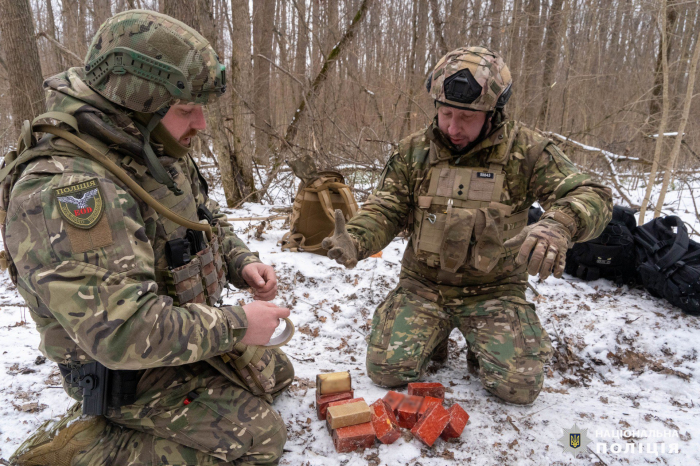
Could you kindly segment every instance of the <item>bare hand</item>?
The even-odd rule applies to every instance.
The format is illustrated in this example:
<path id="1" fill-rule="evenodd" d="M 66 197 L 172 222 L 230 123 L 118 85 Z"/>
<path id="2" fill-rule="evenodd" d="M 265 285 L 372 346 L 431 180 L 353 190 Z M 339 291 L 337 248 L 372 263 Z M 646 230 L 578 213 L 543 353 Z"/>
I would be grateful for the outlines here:
<path id="1" fill-rule="evenodd" d="M 349 269 L 354 268 L 358 262 L 357 257 L 357 250 L 351 238 L 346 229 L 344 216 L 341 210 L 335 209 L 335 230 L 333 236 L 326 237 L 322 242 L 322 247 L 328 250 L 327 256 Z"/>
<path id="2" fill-rule="evenodd" d="M 247 345 L 264 345 L 269 342 L 275 330 L 280 323 L 281 318 L 289 317 L 290 313 L 289 309 L 280 307 L 271 303 L 260 301 L 254 301 L 243 306 L 248 322 L 248 327 L 242 342 Z"/>
<path id="3" fill-rule="evenodd" d="M 253 290 L 255 300 L 269 301 L 275 298 L 277 293 L 277 280 L 275 272 L 272 266 L 260 263 L 252 263 L 245 266 L 241 273 L 244 280 Z"/>

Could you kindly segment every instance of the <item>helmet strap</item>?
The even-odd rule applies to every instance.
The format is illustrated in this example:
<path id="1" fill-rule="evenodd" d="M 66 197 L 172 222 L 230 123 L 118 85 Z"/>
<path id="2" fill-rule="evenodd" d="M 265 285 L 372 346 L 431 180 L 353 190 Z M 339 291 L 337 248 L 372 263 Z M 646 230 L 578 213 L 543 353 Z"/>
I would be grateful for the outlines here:
<path id="1" fill-rule="evenodd" d="M 151 145 L 150 140 L 151 133 L 166 114 L 170 107 L 166 107 L 154 112 L 146 127 L 133 119 L 134 124 L 144 137 L 143 152 L 143 156 L 147 166 L 154 179 L 159 183 L 167 186 L 171 191 L 177 195 L 183 194 L 168 172 L 164 167 L 156 155 Z"/>

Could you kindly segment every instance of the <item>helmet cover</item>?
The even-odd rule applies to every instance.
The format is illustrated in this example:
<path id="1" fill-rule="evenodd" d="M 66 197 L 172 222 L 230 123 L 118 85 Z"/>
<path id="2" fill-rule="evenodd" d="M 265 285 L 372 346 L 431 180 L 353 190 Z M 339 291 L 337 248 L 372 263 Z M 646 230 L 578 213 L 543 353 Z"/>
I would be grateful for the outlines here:
<path id="1" fill-rule="evenodd" d="M 426 82 L 426 87 L 431 96 L 435 101 L 453 107 L 476 111 L 492 111 L 503 108 L 507 102 L 511 94 L 512 81 L 510 71 L 499 54 L 484 47 L 462 47 L 450 52 L 440 59 Z"/>
<path id="2" fill-rule="evenodd" d="M 112 17 L 102 24 L 92 41 L 85 59 L 85 80 L 88 86 L 107 99 L 117 104 L 139 112 L 152 113 L 171 105 L 180 103 L 207 104 L 212 102 L 225 91 L 225 67 L 207 40 L 197 31 L 172 17 L 152 11 L 140 10 L 128 10 Z"/>

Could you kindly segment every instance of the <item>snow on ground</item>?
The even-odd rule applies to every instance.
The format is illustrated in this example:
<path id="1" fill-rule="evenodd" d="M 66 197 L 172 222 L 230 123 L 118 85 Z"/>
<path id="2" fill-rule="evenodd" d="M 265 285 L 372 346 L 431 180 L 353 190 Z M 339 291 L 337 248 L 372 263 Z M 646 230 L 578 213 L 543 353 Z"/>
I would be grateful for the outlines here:
<path id="1" fill-rule="evenodd" d="M 618 288 L 603 280 L 586 283 L 570 277 L 532 282 L 540 295 L 528 294 L 553 342 L 557 354 L 548 368 L 544 389 L 534 404 L 526 407 L 504 404 L 484 390 L 467 368 L 465 341 L 458 331 L 452 332 L 449 361 L 442 367 L 431 366 L 425 380 L 443 383 L 447 388 L 446 403 L 459 402 L 472 416 L 462 438 L 448 442 L 439 440 L 431 450 L 406 433 L 393 445 L 378 445 L 361 453 L 336 454 L 323 422 L 316 420 L 314 405 L 316 373 L 350 370 L 356 395 L 372 403 L 387 391 L 372 384 L 365 371 L 366 341 L 373 311 L 396 284 L 405 243 L 398 238 L 384 250 L 382 258 L 364 260 L 353 270 L 346 270 L 325 257 L 304 253 L 282 252 L 277 244 L 286 230 L 283 219 L 259 227 L 259 221 L 235 222 L 237 233 L 268 263 L 275 266 L 281 284 L 277 304 L 289 306 L 298 331 L 286 349 L 296 368 L 296 382 L 274 404 L 288 424 L 288 439 L 281 465 L 535 465 L 700 464 L 700 365 L 696 346 L 700 338 L 700 321 L 639 289 Z M 19 296 L 5 274 L 0 292 L 0 337 L 3 355 L 0 389 L 6 402 L 0 405 L 0 457 L 7 458 L 33 429 L 47 419 L 60 415 L 71 403 L 60 387 L 56 365 L 41 360 L 38 335 Z M 575 423 L 592 441 L 588 451 L 575 457 L 557 443 Z M 232 217 L 254 217 L 275 214 L 271 207 L 248 203 L 244 208 L 228 213 Z M 228 305 L 252 299 L 246 291 L 231 291 L 225 300 Z"/>

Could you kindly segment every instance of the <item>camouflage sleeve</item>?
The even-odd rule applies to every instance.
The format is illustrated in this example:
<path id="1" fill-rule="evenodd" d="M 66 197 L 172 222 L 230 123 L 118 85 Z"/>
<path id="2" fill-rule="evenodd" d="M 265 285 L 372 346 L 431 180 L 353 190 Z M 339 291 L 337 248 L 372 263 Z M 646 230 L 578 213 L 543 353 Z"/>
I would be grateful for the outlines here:
<path id="1" fill-rule="evenodd" d="M 218 225 L 222 230 L 224 236 L 223 247 L 223 252 L 226 258 L 228 270 L 228 276 L 229 282 L 238 288 L 247 288 L 249 285 L 242 279 L 242 271 L 245 266 L 252 263 L 260 263 L 258 252 L 251 252 L 246 245 L 234 232 L 233 226 L 226 220 L 226 215 L 221 212 L 218 204 L 209 198 L 208 203 L 211 207 L 210 209 L 214 215 L 218 220 Z"/>
<path id="2" fill-rule="evenodd" d="M 189 304 L 177 308 L 170 297 L 159 294 L 155 279 L 154 250 L 146 232 L 156 227 L 152 222 L 144 222 L 140 209 L 133 197 L 102 174 L 97 179 L 104 202 L 104 212 L 95 226 L 88 229 L 79 229 L 67 224 L 59 211 L 60 205 L 53 194 L 53 188 L 84 181 L 89 175 L 65 173 L 54 177 L 45 176 L 18 183 L 14 188 L 6 222 L 6 242 L 19 271 L 19 286 L 29 291 L 39 310 L 63 328 L 70 338 L 86 355 L 112 369 L 141 369 L 161 366 L 185 364 L 207 359 L 231 350 L 245 335 L 247 322 L 243 309 L 237 306 L 213 307 L 201 304 Z M 60 361 L 82 357 L 58 352 L 67 345 L 64 338 L 41 342 L 45 352 Z"/>
<path id="3" fill-rule="evenodd" d="M 408 155 L 395 151 L 391 156 L 381 176 L 377 187 L 369 197 L 360 210 L 347 224 L 347 230 L 356 241 L 358 246 L 358 260 L 363 259 L 384 249 L 400 231 L 406 228 L 412 204 L 409 162 L 407 160 Z"/>
<path id="4" fill-rule="evenodd" d="M 546 211 L 545 216 L 551 216 L 557 212 L 565 214 L 575 222 L 575 232 L 572 239 L 576 242 L 582 242 L 598 237 L 612 217 L 612 194 L 611 189 L 592 180 L 590 175 L 580 172 L 567 156 L 554 144 L 548 144 L 538 159 L 535 165 L 530 183 L 530 187 L 541 206 Z"/>

